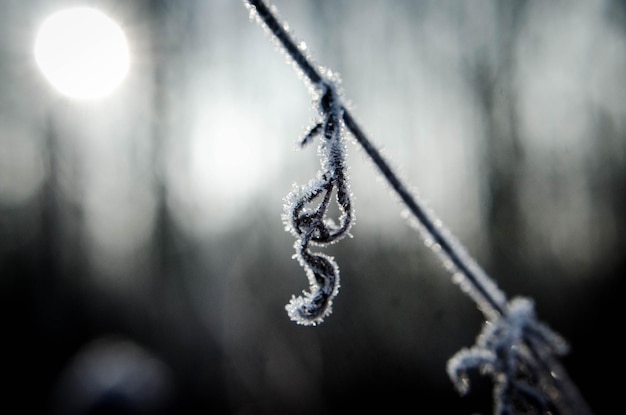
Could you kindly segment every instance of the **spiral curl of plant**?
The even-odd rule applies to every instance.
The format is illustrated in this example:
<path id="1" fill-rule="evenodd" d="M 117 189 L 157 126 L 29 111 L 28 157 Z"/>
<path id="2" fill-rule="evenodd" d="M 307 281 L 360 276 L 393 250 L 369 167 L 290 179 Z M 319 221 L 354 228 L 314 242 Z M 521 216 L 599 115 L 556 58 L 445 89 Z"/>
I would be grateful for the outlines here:
<path id="1" fill-rule="evenodd" d="M 276 7 L 269 6 L 262 0 L 243 0 L 252 18 L 268 31 L 305 80 L 320 97 L 318 107 L 324 121 L 315 125 L 302 141 L 303 145 L 311 141 L 314 136 L 322 134 L 324 140 L 321 145 L 322 165 L 325 171 L 307 186 L 295 190 L 287 197 L 286 212 L 283 217 L 287 229 L 297 237 L 295 257 L 305 269 L 312 288 L 301 297 L 293 297 L 286 308 L 291 319 L 302 325 L 317 325 L 330 314 L 333 299 L 338 294 L 339 270 L 333 258 L 309 252 L 310 245 L 324 245 L 337 241 L 347 234 L 352 222 L 353 215 L 346 180 L 341 125 L 345 126 L 360 145 L 408 210 L 410 223 L 418 229 L 425 242 L 440 258 L 444 266 L 452 275 L 452 279 L 474 302 L 486 319 L 473 347 L 463 349 L 450 358 L 447 365 L 447 373 L 460 394 L 467 394 L 470 388 L 468 372 L 473 371 L 489 376 L 493 382 L 494 415 L 526 413 L 536 414 L 593 414 L 558 359 L 570 350 L 566 340 L 536 318 L 533 300 L 517 296 L 509 301 L 493 280 L 480 267 L 462 245 L 424 205 L 409 191 L 377 149 L 369 140 L 340 99 L 332 79 L 322 76 L 323 72 L 334 74 L 328 70 L 318 69 L 298 46 L 286 25 L 278 21 Z M 337 189 L 337 201 L 343 214 L 338 225 L 325 218 L 333 189 Z M 311 210 L 306 207 L 319 197 L 323 198 L 317 208 Z"/>
<path id="2" fill-rule="evenodd" d="M 322 246 L 336 242 L 347 235 L 352 224 L 353 213 L 345 166 L 345 150 L 342 138 L 342 108 L 340 104 L 336 87 L 329 79 L 319 82 L 320 95 L 318 109 L 323 120 L 314 125 L 301 142 L 301 146 L 307 145 L 317 136 L 322 136 L 319 151 L 322 156 L 322 171 L 318 172 L 318 177 L 306 186 L 296 188 L 286 197 L 284 220 L 286 228 L 297 238 L 295 244 L 296 258 L 306 271 L 312 290 L 298 297 L 293 296 L 285 308 L 293 321 L 303 325 L 316 325 L 332 312 L 332 300 L 337 295 L 339 286 L 339 269 L 333 258 L 324 254 L 311 252 L 310 245 Z M 337 224 L 327 216 L 333 193 L 341 213 Z M 320 197 L 321 201 L 313 210 L 307 207 Z"/>

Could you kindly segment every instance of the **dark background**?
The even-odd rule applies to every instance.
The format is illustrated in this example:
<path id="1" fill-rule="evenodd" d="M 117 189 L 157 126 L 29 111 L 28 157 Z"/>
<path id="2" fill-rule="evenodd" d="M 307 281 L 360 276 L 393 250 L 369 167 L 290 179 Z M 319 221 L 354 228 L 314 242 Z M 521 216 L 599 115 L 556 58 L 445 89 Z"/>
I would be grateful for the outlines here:
<path id="1" fill-rule="evenodd" d="M 357 220 L 350 238 L 323 250 L 336 258 L 341 270 L 341 288 L 331 316 L 319 327 L 302 327 L 288 320 L 283 306 L 308 285 L 304 273 L 293 258 L 293 240 L 281 223 L 282 201 L 294 183 L 305 184 L 320 166 L 313 147 L 297 151 L 296 143 L 316 116 L 306 86 L 239 0 L 145 1 L 23 1 L 0 0 L 0 302 L 2 405 L 25 414 L 165 413 L 284 414 L 326 414 L 364 410 L 454 413 L 491 413 L 490 382 L 476 376 L 470 396 L 459 397 L 445 373 L 446 361 L 462 348 L 473 345 L 483 318 L 402 216 L 403 208 L 361 149 L 349 139 L 348 162 Z M 317 62 L 342 74 L 344 95 L 356 119 L 405 181 L 456 235 L 507 295 L 533 297 L 539 318 L 570 342 L 572 349 L 562 362 L 595 413 L 602 414 L 622 406 L 623 256 L 626 198 L 626 6 L 620 1 L 329 1 L 276 1 L 280 13 Z M 131 47 L 131 72 L 119 90 L 104 100 L 86 103 L 62 97 L 47 84 L 35 65 L 32 48 L 37 28 L 48 13 L 69 5 L 99 6 L 124 27 Z"/>

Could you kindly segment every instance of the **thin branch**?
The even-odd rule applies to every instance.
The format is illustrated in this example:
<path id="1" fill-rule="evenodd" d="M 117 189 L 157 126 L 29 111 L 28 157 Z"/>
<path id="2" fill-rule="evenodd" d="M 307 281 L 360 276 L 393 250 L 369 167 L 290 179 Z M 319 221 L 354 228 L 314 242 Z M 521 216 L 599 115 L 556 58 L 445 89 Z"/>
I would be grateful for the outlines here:
<path id="1" fill-rule="evenodd" d="M 506 314 L 506 298 L 469 256 L 459 243 L 438 224 L 421 204 L 407 189 L 378 150 L 370 141 L 355 120 L 347 108 L 343 107 L 343 120 L 346 126 L 382 174 L 391 187 L 395 191 L 432 241 L 434 249 L 440 249 L 442 255 L 451 262 L 451 269 L 457 276 L 462 275 L 466 281 L 460 281 L 461 285 L 467 287 L 467 291 L 476 296 L 477 303 L 485 314 L 490 319 Z M 281 44 L 288 55 L 312 84 L 317 84 L 323 80 L 322 76 L 309 59 L 297 46 L 293 38 L 277 19 L 273 11 L 267 6 L 263 0 L 247 0 L 248 4 L 253 7 L 258 17 Z"/>
<path id="2" fill-rule="evenodd" d="M 425 240 L 441 259 L 463 291 L 473 299 L 488 321 L 473 348 L 460 351 L 448 363 L 449 374 L 461 392 L 466 392 L 469 386 L 464 374 L 468 369 L 479 368 L 483 373 L 491 375 L 495 385 L 496 413 L 509 413 L 515 410 L 514 394 L 546 410 L 554 405 L 558 413 L 592 414 L 590 409 L 554 355 L 564 355 L 567 350 L 565 341 L 536 319 L 532 301 L 515 297 L 510 303 L 504 294 L 476 263 L 463 247 L 406 187 L 361 129 L 348 110 L 337 98 L 332 72 L 327 72 L 332 79 L 324 78 L 325 71 L 318 70 L 297 45 L 290 33 L 276 18 L 275 11 L 269 8 L 263 0 L 244 0 L 252 15 L 257 17 L 280 43 L 283 49 L 313 86 L 332 97 L 332 112 L 324 106 L 324 93 L 320 101 L 323 114 L 328 117 L 325 123 L 316 125 L 303 140 L 304 145 L 322 131 L 331 138 L 336 150 L 335 163 L 344 163 L 336 123 L 331 117 L 340 113 L 343 122 L 411 213 Z M 305 235 L 301 240 L 300 259 L 306 267 L 314 289 L 306 298 L 293 299 L 288 309 L 301 324 L 316 325 L 329 311 L 328 306 L 336 293 L 338 270 L 332 258 L 319 254 L 310 254 L 307 250 L 308 243 L 317 237 L 322 241 L 328 234 L 323 218 L 327 203 L 323 203 L 317 220 L 308 213 L 301 215 L 299 205 L 295 205 L 292 214 L 292 231 L 298 236 Z M 346 233 L 350 223 L 351 208 L 348 195 L 345 191 L 341 203 L 345 210 L 344 224 L 336 234 L 340 237 Z M 526 369 L 537 370 L 539 385 L 525 384 Z M 322 184 L 341 188 L 344 178 L 335 174 L 333 181 Z M 308 203 L 318 193 L 310 193 L 301 203 Z M 343 165 L 331 167 L 330 171 L 343 172 Z M 327 129 L 335 132 L 326 134 Z"/>
<path id="3" fill-rule="evenodd" d="M 261 0 L 247 0 L 249 5 L 255 9 L 256 14 L 282 45 L 293 60 L 304 73 L 311 83 L 316 84 L 322 81 L 322 77 L 318 71 L 296 45 L 289 33 L 277 19 L 274 12 Z"/>

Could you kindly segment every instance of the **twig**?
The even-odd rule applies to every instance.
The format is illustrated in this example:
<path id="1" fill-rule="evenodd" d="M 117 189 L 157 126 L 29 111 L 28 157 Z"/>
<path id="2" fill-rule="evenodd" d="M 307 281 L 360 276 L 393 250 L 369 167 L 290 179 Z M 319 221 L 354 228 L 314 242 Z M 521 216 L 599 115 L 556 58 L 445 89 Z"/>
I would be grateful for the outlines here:
<path id="1" fill-rule="evenodd" d="M 451 262 L 451 270 L 456 276 L 455 281 L 476 297 L 477 303 L 489 319 L 496 318 L 506 313 L 506 297 L 485 275 L 461 246 L 427 211 L 407 189 L 377 149 L 370 141 L 354 119 L 349 110 L 342 105 L 344 123 L 396 193 L 400 197 L 426 234 L 427 240 L 433 241 L 431 248 L 437 251 Z M 277 19 L 274 12 L 261 0 L 247 0 L 249 5 L 253 7 L 258 17 L 281 44 L 288 55 L 311 83 L 315 85 L 322 81 L 323 77 L 299 48 L 291 35 Z"/>
<path id="2" fill-rule="evenodd" d="M 491 376 L 494 382 L 494 411 L 498 414 L 513 414 L 518 407 L 533 407 L 543 413 L 588 414 L 592 412 L 554 355 L 564 355 L 569 350 L 566 341 L 535 318 L 533 301 L 523 298 L 514 298 L 509 302 L 504 294 L 476 263 L 464 248 L 406 187 L 364 133 L 346 107 L 339 102 L 332 79 L 326 79 L 297 45 L 292 36 L 276 17 L 276 11 L 267 6 L 263 0 L 244 0 L 250 11 L 275 37 L 289 57 L 312 85 L 322 90 L 321 113 L 327 116 L 340 114 L 343 122 L 408 209 L 431 249 L 440 256 L 443 263 L 464 292 L 472 298 L 483 313 L 487 321 L 473 348 L 461 350 L 448 361 L 448 373 L 461 393 L 465 393 L 469 388 L 466 371 L 476 369 Z M 320 290 L 309 295 L 315 313 L 321 312 L 316 303 L 330 303 L 336 291 L 335 282 L 339 272 L 331 258 L 320 256 L 316 267 L 330 275 L 330 279 L 322 280 L 317 273 L 309 272 L 311 279 L 316 280 Z M 319 211 L 299 217 L 299 205 L 294 209 L 293 220 L 296 224 L 292 229 L 299 236 L 310 232 L 301 243 L 305 249 L 310 240 L 326 235 L 322 217 L 328 203 L 326 198 Z M 349 226 L 350 204 L 347 198 L 343 206 L 347 215 L 337 235 L 343 235 Z M 328 126 L 328 119 L 325 124 L 317 124 L 305 138 L 305 143 Z M 332 105 L 336 107 L 333 113 L 324 108 L 324 97 L 332 91 Z M 308 313 L 311 302 L 303 306 L 304 299 L 290 308 L 292 312 L 300 307 Z M 310 193 L 300 203 L 308 203 L 318 195 Z M 300 229 L 300 223 L 312 224 L 312 217 L 316 221 L 314 227 Z M 322 320 L 315 314 L 311 324 L 318 324 Z M 338 140 L 339 132 L 332 138 Z"/>

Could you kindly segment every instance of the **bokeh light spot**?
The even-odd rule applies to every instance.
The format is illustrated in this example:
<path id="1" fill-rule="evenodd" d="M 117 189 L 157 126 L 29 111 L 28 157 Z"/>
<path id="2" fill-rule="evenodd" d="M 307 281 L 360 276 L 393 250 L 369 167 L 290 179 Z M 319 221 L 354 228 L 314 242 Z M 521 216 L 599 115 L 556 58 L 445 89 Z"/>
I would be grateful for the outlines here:
<path id="1" fill-rule="evenodd" d="M 49 16 L 43 23 L 37 34 L 34 53 L 37 64 L 44 75 L 54 88 L 64 95 L 77 99 L 85 100 L 102 98 L 110 94 L 121 84 L 129 69 L 129 50 L 125 34 L 119 25 L 103 13 L 95 9 L 86 7 L 77 7 L 57 12 Z"/>

